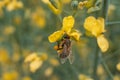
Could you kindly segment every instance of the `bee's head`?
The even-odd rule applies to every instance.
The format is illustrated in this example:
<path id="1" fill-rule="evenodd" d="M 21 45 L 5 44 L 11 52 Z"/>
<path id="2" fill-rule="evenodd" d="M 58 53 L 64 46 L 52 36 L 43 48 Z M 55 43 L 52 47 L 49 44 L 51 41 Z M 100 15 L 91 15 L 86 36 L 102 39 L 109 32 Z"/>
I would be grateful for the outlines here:
<path id="1" fill-rule="evenodd" d="M 68 34 L 64 34 L 63 38 L 66 39 L 70 39 L 70 36 Z"/>

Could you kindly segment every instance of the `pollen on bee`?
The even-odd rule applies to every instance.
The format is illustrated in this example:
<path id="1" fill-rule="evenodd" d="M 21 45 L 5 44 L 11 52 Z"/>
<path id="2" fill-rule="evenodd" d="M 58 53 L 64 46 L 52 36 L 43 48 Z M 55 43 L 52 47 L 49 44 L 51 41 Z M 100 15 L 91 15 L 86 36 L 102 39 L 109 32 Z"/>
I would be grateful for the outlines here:
<path id="1" fill-rule="evenodd" d="M 58 50 L 58 46 L 56 44 L 54 47 L 55 50 Z"/>
<path id="2" fill-rule="evenodd" d="M 59 54 L 62 54 L 62 50 L 57 50 L 58 55 Z"/>

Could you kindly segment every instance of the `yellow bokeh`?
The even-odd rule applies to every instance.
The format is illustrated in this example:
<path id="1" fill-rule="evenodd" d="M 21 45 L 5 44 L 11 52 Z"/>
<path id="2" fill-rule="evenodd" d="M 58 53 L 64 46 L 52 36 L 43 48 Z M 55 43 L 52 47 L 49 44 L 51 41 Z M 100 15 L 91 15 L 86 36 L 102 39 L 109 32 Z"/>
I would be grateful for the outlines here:
<path id="1" fill-rule="evenodd" d="M 46 24 L 46 15 L 44 9 L 42 7 L 38 7 L 31 15 L 31 20 L 32 24 L 37 26 L 39 28 L 44 28 Z"/>
<path id="2" fill-rule="evenodd" d="M 14 0 L 10 1 L 9 3 L 7 3 L 6 7 L 8 11 L 12 11 L 20 8 L 23 8 L 23 3 L 21 1 Z"/>
<path id="3" fill-rule="evenodd" d="M 15 28 L 12 26 L 6 26 L 3 31 L 4 36 L 5 35 L 9 35 L 14 33 L 15 32 Z"/>
<path id="4" fill-rule="evenodd" d="M 21 79 L 23 80 L 33 80 L 28 76 L 26 76 Z"/>
<path id="5" fill-rule="evenodd" d="M 34 73 L 35 72 L 42 66 L 43 62 L 44 61 L 48 59 L 48 55 L 45 53 L 41 53 L 43 54 L 39 55 L 35 52 L 33 52 L 33 53 L 29 55 L 25 58 L 24 62 L 29 64 L 30 71 Z"/>
<path id="6" fill-rule="evenodd" d="M 43 63 L 44 62 L 39 59 L 35 60 L 30 63 L 30 71 L 34 73 L 34 71 L 35 73 L 37 69 L 38 70 L 42 65 Z"/>
<path id="7" fill-rule="evenodd" d="M 108 15 L 110 18 L 113 14 L 116 8 L 115 5 L 111 4 L 110 4 L 108 8 Z"/>
<path id="8" fill-rule="evenodd" d="M 93 80 L 93 79 L 83 74 L 79 74 L 78 77 L 79 80 Z"/>
<path id="9" fill-rule="evenodd" d="M 17 16 L 13 18 L 13 22 L 17 25 L 20 25 L 22 21 L 21 16 Z"/>
<path id="10" fill-rule="evenodd" d="M 71 0 L 61 0 L 62 4 L 67 4 L 71 2 Z"/>
<path id="11" fill-rule="evenodd" d="M 53 68 L 52 67 L 48 67 L 45 71 L 44 73 L 46 77 L 49 77 L 53 72 Z"/>
<path id="12" fill-rule="evenodd" d="M 113 79 L 114 80 L 120 80 L 120 76 L 119 75 L 115 75 Z"/>
<path id="13" fill-rule="evenodd" d="M 120 71 L 120 61 L 116 66 L 117 70 Z"/>
<path id="14" fill-rule="evenodd" d="M 36 59 L 37 58 L 37 54 L 35 53 L 33 53 L 29 55 L 25 58 L 24 62 L 27 63 L 25 62 L 30 62 Z"/>
<path id="15" fill-rule="evenodd" d="M 49 60 L 50 64 L 52 64 L 54 66 L 58 66 L 59 65 L 59 61 L 56 59 L 53 58 Z"/>
<path id="16" fill-rule="evenodd" d="M 48 57 L 47 53 L 42 53 L 42 55 L 40 55 L 40 59 L 44 61 L 48 59 Z"/>
<path id="17" fill-rule="evenodd" d="M 3 48 L 1 49 L 0 50 L 0 62 L 2 63 L 6 63 L 10 61 L 9 55 L 7 50 Z"/>
<path id="18" fill-rule="evenodd" d="M 3 73 L 2 78 L 2 80 L 18 80 L 18 78 L 19 74 L 15 71 L 11 71 L 13 72 L 7 72 Z"/>
<path id="19" fill-rule="evenodd" d="M 97 73 L 100 77 L 100 75 L 104 75 L 104 69 L 102 65 L 98 65 L 97 69 Z"/>

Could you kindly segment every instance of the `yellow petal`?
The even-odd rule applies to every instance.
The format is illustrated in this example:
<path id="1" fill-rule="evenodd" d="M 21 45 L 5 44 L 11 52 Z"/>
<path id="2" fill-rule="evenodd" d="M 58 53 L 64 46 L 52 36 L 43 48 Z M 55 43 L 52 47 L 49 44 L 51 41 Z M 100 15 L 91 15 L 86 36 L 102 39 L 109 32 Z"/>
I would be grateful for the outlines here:
<path id="1" fill-rule="evenodd" d="M 63 25 L 62 30 L 66 32 L 67 33 L 69 33 L 74 25 L 75 20 L 74 19 L 72 16 L 67 16 L 69 17 L 64 17 L 63 21 Z"/>
<path id="2" fill-rule="evenodd" d="M 80 32 L 76 30 L 72 30 L 72 32 L 70 34 L 71 38 L 72 37 L 77 41 L 79 41 L 79 39 L 81 35 L 81 33 Z"/>
<path id="3" fill-rule="evenodd" d="M 105 32 L 106 31 L 105 28 L 104 18 L 100 17 L 97 19 L 97 21 L 98 23 L 101 28 L 100 30 L 102 30 L 99 32 Z"/>
<path id="4" fill-rule="evenodd" d="M 86 19 L 84 25 L 84 27 L 87 31 L 92 32 L 90 33 L 96 37 L 100 35 L 101 33 L 105 32 L 104 25 L 104 18 L 99 18 L 97 19 L 92 16 L 91 16 L 87 18 Z"/>
<path id="5" fill-rule="evenodd" d="M 63 35 L 65 33 L 62 31 L 57 31 L 55 32 L 48 37 L 48 38 L 51 43 L 54 42 L 58 41 Z"/>
<path id="6" fill-rule="evenodd" d="M 102 52 L 106 52 L 108 50 L 109 46 L 109 44 L 107 40 L 104 35 L 101 35 L 97 37 L 97 41 L 98 45 L 100 48 Z"/>
<path id="7" fill-rule="evenodd" d="M 96 20 L 93 16 L 89 16 L 89 17 L 85 19 L 84 27 L 87 31 L 91 32 L 94 25 L 95 27 L 96 25 Z"/>
<path id="8" fill-rule="evenodd" d="M 49 1 L 48 3 L 47 3 L 49 7 L 53 12 L 54 14 L 59 15 L 61 12 L 61 8 L 62 6 L 58 3 L 60 2 L 57 2 L 58 6 L 58 9 L 53 6 Z"/>

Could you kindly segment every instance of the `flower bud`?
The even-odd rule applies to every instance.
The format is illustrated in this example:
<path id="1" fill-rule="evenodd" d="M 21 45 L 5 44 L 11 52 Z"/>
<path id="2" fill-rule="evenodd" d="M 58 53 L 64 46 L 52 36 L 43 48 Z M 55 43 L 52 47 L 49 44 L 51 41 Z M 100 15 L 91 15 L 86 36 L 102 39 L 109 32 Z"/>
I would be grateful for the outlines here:
<path id="1" fill-rule="evenodd" d="M 71 3 L 72 8 L 73 10 L 77 10 L 78 6 L 78 1 L 77 0 L 73 0 Z"/>

